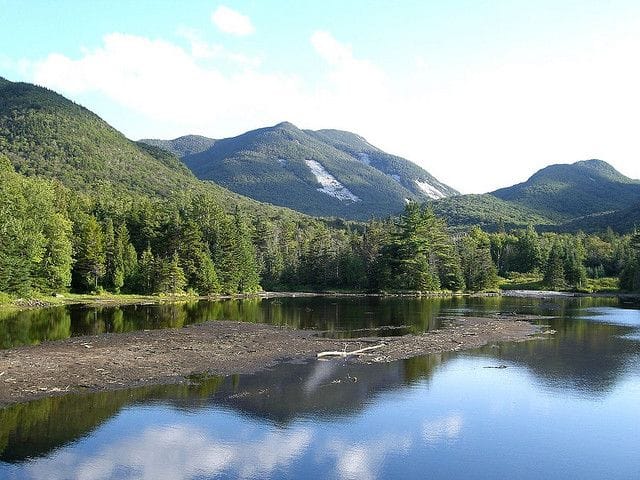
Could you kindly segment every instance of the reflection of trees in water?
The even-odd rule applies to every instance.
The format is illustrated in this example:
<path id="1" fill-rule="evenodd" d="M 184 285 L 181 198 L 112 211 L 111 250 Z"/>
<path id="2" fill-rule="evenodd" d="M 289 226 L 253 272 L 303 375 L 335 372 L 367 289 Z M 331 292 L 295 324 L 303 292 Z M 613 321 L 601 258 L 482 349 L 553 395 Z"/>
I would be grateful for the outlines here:
<path id="1" fill-rule="evenodd" d="M 71 335 L 71 318 L 65 307 L 53 307 L 55 308 L 26 310 L 15 312 L 4 312 L 0 310 L 0 348 L 10 348 L 16 346 L 32 344 L 47 340 L 55 340 L 67 338 Z"/>
<path id="2" fill-rule="evenodd" d="M 27 403 L 17 404 L 0 410 L 0 460 L 10 462 L 20 461 L 30 457 L 42 456 L 91 432 L 115 415 L 123 408 L 129 405 L 154 399 L 170 398 L 177 402 L 188 399 L 210 398 L 215 392 L 223 381 L 223 377 L 209 377 L 204 381 L 189 385 L 157 386 L 82 395 L 72 395 L 45 398 Z"/>
<path id="3" fill-rule="evenodd" d="M 568 389 L 597 394 L 611 391 L 623 375 L 633 359 L 638 357 L 640 353 L 637 342 L 620 337 L 633 330 L 632 328 L 578 319 L 554 319 L 545 321 L 556 333 L 542 340 L 519 343 L 502 343 L 497 348 L 489 346 L 479 350 L 482 354 L 525 366 L 547 387 L 562 389 Z"/>
<path id="4" fill-rule="evenodd" d="M 146 329 L 178 328 L 191 324 L 215 320 L 234 320 L 325 331 L 336 337 L 346 337 L 376 335 L 382 336 L 429 331 L 440 327 L 442 313 L 472 315 L 502 311 L 556 316 L 575 317 L 585 308 L 615 304 L 615 300 L 599 298 L 578 298 L 543 300 L 524 298 L 491 297 L 485 298 L 440 297 L 403 298 L 399 297 L 282 297 L 262 299 L 257 298 L 215 301 L 197 301 L 163 304 L 89 307 L 79 305 L 12 312 L 0 312 L 0 347 L 5 348 L 20 345 L 37 343 L 45 340 L 66 338 L 72 335 L 93 335 L 108 332 L 127 332 Z M 381 325 L 392 328 L 380 330 Z"/>
<path id="5" fill-rule="evenodd" d="M 365 365 L 339 361 L 314 361 L 307 363 L 285 363 L 268 370 L 249 375 L 235 375 L 227 377 L 209 376 L 191 376 L 189 384 L 137 388 L 137 389 L 47 398 L 6 408 L 0 411 L 0 460 L 14 462 L 46 454 L 91 432 L 129 405 L 161 400 L 178 409 L 210 408 L 219 404 L 250 416 L 284 425 L 307 415 L 319 415 L 327 418 L 353 415 L 368 405 L 375 396 L 384 392 L 402 388 L 407 384 L 432 375 L 443 359 L 439 357 L 422 357 L 405 362 Z"/>

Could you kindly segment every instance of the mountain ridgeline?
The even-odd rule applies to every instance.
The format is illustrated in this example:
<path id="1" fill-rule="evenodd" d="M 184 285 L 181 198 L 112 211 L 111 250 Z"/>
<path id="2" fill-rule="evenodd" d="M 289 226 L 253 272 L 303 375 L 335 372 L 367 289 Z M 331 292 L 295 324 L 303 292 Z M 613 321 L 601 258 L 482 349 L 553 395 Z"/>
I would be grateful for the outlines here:
<path id="1" fill-rule="evenodd" d="M 602 231 L 610 227 L 622 232 L 628 232 L 640 225 L 640 181 L 627 178 L 605 161 L 592 159 L 569 164 L 552 165 L 541 169 L 524 182 L 483 195 L 466 195 L 434 201 L 430 204 L 436 213 L 446 218 L 450 224 L 460 226 L 477 225 L 489 229 L 495 229 L 500 226 L 510 228 L 534 225 L 546 230 L 567 231 Z"/>
<path id="2" fill-rule="evenodd" d="M 578 217 L 628 208 L 633 203 L 640 203 L 640 181 L 631 179 L 623 175 L 606 162 L 599 160 L 587 160 L 568 165 L 552 165 L 538 171 L 525 182 L 510 187 L 497 190 L 491 193 L 494 197 L 519 205 L 534 209 L 542 215 L 557 221 L 567 221 Z"/>
<path id="3" fill-rule="evenodd" d="M 397 214 L 402 211 L 407 201 L 412 200 L 419 202 L 456 195 L 456 191 L 436 179 L 422 168 L 403 158 L 386 153 L 370 144 L 361 137 L 352 133 L 338 130 L 302 130 L 290 123 L 284 122 L 277 125 L 247 132 L 236 137 L 217 140 L 207 139 L 212 144 L 207 148 L 203 140 L 194 141 L 193 135 L 172 140 L 141 140 L 180 154 L 184 162 L 198 178 L 210 180 L 233 191 L 260 201 L 282 206 L 316 216 L 331 216 L 360 220 Z"/>
<path id="4" fill-rule="evenodd" d="M 131 192 L 155 196 L 165 196 L 197 181 L 192 174 L 175 157 L 157 149 L 150 151 L 129 140 L 93 113 L 50 90 L 26 83 L 15 83 L 6 81 L 0 82 L 0 152 L 9 158 L 17 172 L 25 175 L 56 178 L 70 188 L 82 191 L 100 192 L 106 196 L 111 196 Z"/>
<path id="5" fill-rule="evenodd" d="M 167 151 L 179 158 L 198 153 L 208 149 L 215 143 L 215 139 L 197 135 L 188 135 L 169 140 L 143 139 L 139 141 L 139 142 L 157 147 Z"/>

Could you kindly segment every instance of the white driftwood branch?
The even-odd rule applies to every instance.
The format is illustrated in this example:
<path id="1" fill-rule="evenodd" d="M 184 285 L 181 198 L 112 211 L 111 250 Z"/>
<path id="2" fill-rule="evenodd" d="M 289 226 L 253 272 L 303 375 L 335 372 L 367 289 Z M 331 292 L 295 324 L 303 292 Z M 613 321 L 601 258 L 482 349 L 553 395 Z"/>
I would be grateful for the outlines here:
<path id="1" fill-rule="evenodd" d="M 348 352 L 346 351 L 331 351 L 319 352 L 317 355 L 318 358 L 329 356 L 334 356 L 345 357 L 353 355 L 359 355 L 365 352 L 380 348 L 386 345 L 384 344 L 381 344 L 373 346 L 367 347 L 361 349 Z"/>

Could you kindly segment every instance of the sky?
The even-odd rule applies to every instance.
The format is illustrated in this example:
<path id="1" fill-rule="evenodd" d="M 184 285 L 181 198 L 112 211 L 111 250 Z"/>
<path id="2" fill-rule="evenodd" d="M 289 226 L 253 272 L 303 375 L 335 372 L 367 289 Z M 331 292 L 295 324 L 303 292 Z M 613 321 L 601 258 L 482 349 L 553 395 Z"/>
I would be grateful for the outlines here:
<path id="1" fill-rule="evenodd" d="M 51 88 L 92 110 L 130 138 L 173 138 L 190 133 L 221 139 L 285 120 L 307 129 L 335 128 L 355 132 L 383 150 L 410 159 L 462 193 L 481 193 L 520 182 L 545 165 L 595 158 L 603 159 L 631 178 L 640 178 L 640 3 L 636 0 L 504 0 L 394 1 L 192 0 L 181 2 L 173 0 L 0 0 L 0 76 L 13 81 L 26 81 Z"/>

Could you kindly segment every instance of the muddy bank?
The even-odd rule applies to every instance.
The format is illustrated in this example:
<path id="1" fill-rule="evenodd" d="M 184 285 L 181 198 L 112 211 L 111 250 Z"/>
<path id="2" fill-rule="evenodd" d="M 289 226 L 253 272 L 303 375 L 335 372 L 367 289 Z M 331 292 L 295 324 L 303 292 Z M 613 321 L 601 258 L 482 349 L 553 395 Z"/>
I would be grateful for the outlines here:
<path id="1" fill-rule="evenodd" d="M 370 338 L 339 340 L 319 337 L 317 332 L 297 330 L 267 325 L 225 321 L 208 322 L 179 329 L 170 329 L 81 337 L 0 351 L 0 406 L 47 396 L 76 392 L 118 389 L 145 385 L 186 382 L 189 375 L 202 373 L 223 375 L 252 372 L 273 365 L 283 358 L 308 358 L 327 350 L 353 350 L 381 343 L 386 345 L 358 358 L 362 362 L 385 362 L 426 354 L 475 348 L 492 342 L 525 340 L 539 332 L 539 328 L 522 318 L 514 319 L 464 317 L 456 319 L 443 329 L 423 334 L 380 339 Z"/>

